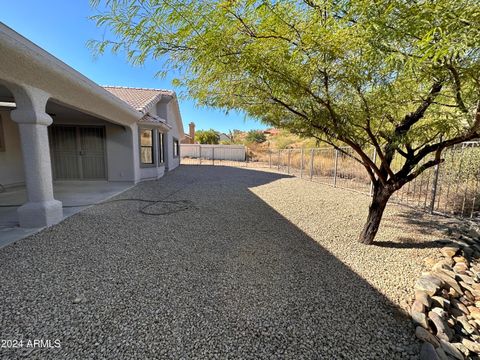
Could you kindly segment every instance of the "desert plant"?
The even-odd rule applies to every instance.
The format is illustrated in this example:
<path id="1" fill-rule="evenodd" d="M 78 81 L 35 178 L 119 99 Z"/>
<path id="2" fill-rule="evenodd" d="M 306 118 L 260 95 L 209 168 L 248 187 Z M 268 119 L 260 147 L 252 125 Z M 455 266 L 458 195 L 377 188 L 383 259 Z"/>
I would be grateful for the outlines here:
<path id="1" fill-rule="evenodd" d="M 195 136 L 196 141 L 201 144 L 218 144 L 220 138 L 219 133 L 212 129 L 208 129 L 210 130 L 200 130 L 196 131 Z"/>
<path id="2" fill-rule="evenodd" d="M 258 130 L 250 130 L 247 134 L 246 138 L 245 139 L 247 143 L 262 143 L 266 141 L 266 137 L 264 133 Z"/>

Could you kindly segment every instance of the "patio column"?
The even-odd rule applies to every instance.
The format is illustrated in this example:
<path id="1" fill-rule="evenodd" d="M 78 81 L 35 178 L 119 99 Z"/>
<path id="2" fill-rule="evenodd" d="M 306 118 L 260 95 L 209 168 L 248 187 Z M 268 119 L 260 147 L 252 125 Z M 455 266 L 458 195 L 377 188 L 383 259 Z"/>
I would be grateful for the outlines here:
<path id="1" fill-rule="evenodd" d="M 49 95 L 45 92 L 35 88 L 24 86 L 14 86 L 11 90 L 14 95 L 17 108 L 11 112 L 11 119 L 18 124 L 23 157 L 26 189 L 28 201 L 18 209 L 19 222 L 21 227 L 42 227 L 52 225 L 62 220 L 63 216 L 62 203 L 54 199 L 53 190 L 51 164 L 48 135 L 47 127 L 52 123 L 52 119 L 45 111 Z"/>

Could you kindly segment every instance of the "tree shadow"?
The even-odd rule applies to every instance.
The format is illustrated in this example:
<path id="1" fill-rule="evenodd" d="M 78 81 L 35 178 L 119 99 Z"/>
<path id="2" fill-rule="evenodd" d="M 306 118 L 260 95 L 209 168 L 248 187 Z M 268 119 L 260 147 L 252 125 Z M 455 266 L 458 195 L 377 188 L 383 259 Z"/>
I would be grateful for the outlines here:
<path id="1" fill-rule="evenodd" d="M 117 197 L 190 201 L 193 207 L 165 216 L 147 216 L 139 212 L 142 204 L 134 201 L 111 202 L 91 207 L 50 228 L 0 250 L 0 279 L 1 339 L 60 339 L 61 347 L 57 349 L 35 349 L 31 356 L 44 359 L 63 358 L 73 353 L 77 358 L 234 358 L 403 359 L 418 353 L 418 343 L 412 338 L 413 328 L 410 321 L 397 307 L 364 279 L 253 193 L 250 188 L 281 180 L 287 176 L 270 172 L 218 166 L 182 166 L 158 181 L 142 183 Z M 0 349 L 0 356 L 14 358 L 22 354 L 19 349 Z"/>
<path id="2" fill-rule="evenodd" d="M 404 222 L 413 226 L 419 231 L 425 234 L 429 234 L 433 231 L 440 232 L 451 235 L 451 234 L 455 234 L 456 230 L 461 224 L 461 220 L 451 217 L 435 214 L 436 215 L 431 215 L 425 212 L 418 211 L 413 209 L 405 208 L 398 216 L 403 219 Z"/>
<path id="3" fill-rule="evenodd" d="M 379 247 L 391 248 L 404 249 L 409 249 L 413 248 L 418 249 L 441 248 L 445 245 L 446 241 L 442 239 L 435 240 L 429 241 L 424 241 L 420 242 L 410 237 L 399 237 L 397 241 L 384 240 L 378 241 L 374 241 L 373 245 Z"/>

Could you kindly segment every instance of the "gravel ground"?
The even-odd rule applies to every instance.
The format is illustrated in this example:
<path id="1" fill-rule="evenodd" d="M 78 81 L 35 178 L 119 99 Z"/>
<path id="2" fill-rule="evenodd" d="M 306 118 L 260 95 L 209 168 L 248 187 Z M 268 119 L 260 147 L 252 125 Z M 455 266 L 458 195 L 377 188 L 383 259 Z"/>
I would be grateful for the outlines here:
<path id="1" fill-rule="evenodd" d="M 398 310 L 398 301 L 411 291 L 422 269 L 422 259 L 432 253 L 443 225 L 405 208 L 390 206 L 376 245 L 367 247 L 355 242 L 365 217 L 368 201 L 366 196 L 268 172 L 225 167 L 183 166 L 158 181 L 142 183 L 117 197 L 189 201 L 156 204 L 143 211 L 169 213 L 161 216 L 146 215 L 138 210 L 147 204 L 136 201 L 118 201 L 91 207 L 57 225 L 0 250 L 0 339 L 24 339 L 23 349 L 0 349 L 0 358 L 59 359 L 141 358 L 214 358 L 417 359 L 418 347 L 410 322 Z M 26 348 L 26 341 L 35 339 L 61 340 L 60 348 Z"/>

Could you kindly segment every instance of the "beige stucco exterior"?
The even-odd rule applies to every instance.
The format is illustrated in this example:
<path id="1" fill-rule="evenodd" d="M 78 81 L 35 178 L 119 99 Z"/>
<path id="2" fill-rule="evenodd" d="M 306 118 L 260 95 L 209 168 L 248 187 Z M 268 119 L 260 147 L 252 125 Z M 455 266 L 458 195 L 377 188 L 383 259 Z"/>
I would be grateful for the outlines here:
<path id="1" fill-rule="evenodd" d="M 62 204 L 53 197 L 52 185 L 53 181 L 51 148 L 48 141 L 53 141 L 49 134 L 49 126 L 95 127 L 104 129 L 105 145 L 105 161 L 106 181 L 127 181 L 136 182 L 162 177 L 167 169 L 172 170 L 179 165 L 179 157 L 173 157 L 173 138 L 179 139 L 183 137 L 183 127 L 177 100 L 174 93 L 170 96 L 159 96 L 158 103 L 147 112 L 164 119 L 165 123 L 150 123 L 141 121 L 145 114 L 134 108 L 9 28 L 0 23 L 0 102 L 7 105 L 0 105 L 0 124 L 6 145 L 0 151 L 0 184 L 5 187 L 23 185 L 27 188 L 28 200 L 18 211 L 20 225 L 26 227 L 38 227 L 51 225 L 62 219 Z M 141 166 L 140 161 L 139 127 L 147 127 L 166 133 L 165 138 L 166 162 L 149 167 Z"/>

